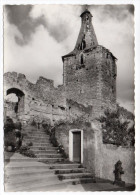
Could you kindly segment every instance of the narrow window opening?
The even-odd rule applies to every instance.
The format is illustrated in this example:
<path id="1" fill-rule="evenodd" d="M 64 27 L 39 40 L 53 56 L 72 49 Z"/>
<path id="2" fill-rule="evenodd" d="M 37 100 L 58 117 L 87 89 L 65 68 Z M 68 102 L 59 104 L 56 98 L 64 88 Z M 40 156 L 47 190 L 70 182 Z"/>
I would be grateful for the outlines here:
<path id="1" fill-rule="evenodd" d="M 81 64 L 83 64 L 83 53 L 81 56 Z"/>

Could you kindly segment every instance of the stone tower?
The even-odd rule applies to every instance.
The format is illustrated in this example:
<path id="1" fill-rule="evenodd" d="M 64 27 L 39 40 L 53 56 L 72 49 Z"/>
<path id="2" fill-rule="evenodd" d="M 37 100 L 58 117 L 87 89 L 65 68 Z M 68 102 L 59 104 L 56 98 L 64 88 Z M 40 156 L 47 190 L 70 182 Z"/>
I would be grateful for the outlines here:
<path id="1" fill-rule="evenodd" d="M 91 104 L 93 107 L 93 118 L 96 117 L 103 112 L 106 107 L 115 107 L 116 103 L 116 59 L 114 55 L 110 51 L 104 47 L 98 44 L 98 43 L 92 23 L 92 14 L 86 9 L 81 15 L 81 27 L 80 31 L 74 50 L 68 54 L 62 57 L 63 63 L 63 82 L 65 87 L 66 95 L 66 99 L 71 99 L 77 102 L 86 106 Z"/>

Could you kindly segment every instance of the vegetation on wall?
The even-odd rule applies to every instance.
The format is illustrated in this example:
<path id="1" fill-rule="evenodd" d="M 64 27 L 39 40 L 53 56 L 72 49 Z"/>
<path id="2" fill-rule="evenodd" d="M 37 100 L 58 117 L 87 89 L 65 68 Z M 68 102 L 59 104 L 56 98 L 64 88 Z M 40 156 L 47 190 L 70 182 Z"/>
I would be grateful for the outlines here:
<path id="1" fill-rule="evenodd" d="M 4 143 L 6 150 L 10 145 L 11 147 L 11 151 L 15 151 L 16 143 L 15 131 L 13 130 L 15 130 L 15 126 L 13 121 L 10 117 L 6 117 L 6 119 L 4 123 Z"/>
<path id="2" fill-rule="evenodd" d="M 63 158 L 67 159 L 68 157 L 68 155 L 66 153 L 62 144 L 59 144 L 55 136 L 55 128 L 52 128 L 50 132 L 49 131 L 50 137 L 50 141 L 54 147 L 58 147 L 58 153 L 61 153 Z"/>
<path id="3" fill-rule="evenodd" d="M 134 124 L 133 120 L 128 119 L 124 118 L 122 114 L 121 115 L 121 111 L 117 106 L 117 109 L 112 111 L 112 110 L 107 109 L 104 113 L 104 116 L 99 117 L 97 120 L 101 123 L 103 136 L 103 143 L 112 144 L 120 146 L 134 146 L 135 140 L 135 135 Z"/>
<path id="4" fill-rule="evenodd" d="M 19 122 L 14 123 L 12 119 L 11 118 L 7 116 L 5 121 L 4 124 L 4 140 L 5 150 L 11 151 L 12 152 L 18 150 L 22 143 L 22 135 L 20 129 L 21 131 L 21 124 L 19 120 L 17 121 Z M 11 148 L 10 150 L 7 148 Z"/>

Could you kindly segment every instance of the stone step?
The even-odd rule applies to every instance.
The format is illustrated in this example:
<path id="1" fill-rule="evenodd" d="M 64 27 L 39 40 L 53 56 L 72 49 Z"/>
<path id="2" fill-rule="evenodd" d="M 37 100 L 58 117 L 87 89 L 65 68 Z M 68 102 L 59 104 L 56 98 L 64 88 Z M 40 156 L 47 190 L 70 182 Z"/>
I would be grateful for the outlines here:
<path id="1" fill-rule="evenodd" d="M 27 137 L 36 138 L 36 139 L 39 138 L 48 138 L 49 140 L 50 136 L 46 134 L 26 134 Z"/>
<path id="2" fill-rule="evenodd" d="M 76 178 L 74 179 L 67 179 L 63 180 L 67 183 L 69 182 L 73 185 L 81 184 L 90 183 L 96 183 L 96 179 L 94 178 Z"/>
<path id="3" fill-rule="evenodd" d="M 45 145 L 52 145 L 49 140 L 48 142 L 47 140 L 45 141 L 36 140 L 38 141 L 33 141 L 34 146 L 35 145 L 40 145 L 38 144 Z"/>
<path id="4" fill-rule="evenodd" d="M 45 132 L 24 132 L 27 134 L 31 136 L 36 136 L 40 135 L 44 136 L 44 135 L 49 137 L 49 135 Z"/>
<path id="5" fill-rule="evenodd" d="M 40 158 L 58 158 L 63 156 L 60 154 L 47 154 L 47 152 L 44 154 L 37 154 L 37 157 Z"/>
<path id="6" fill-rule="evenodd" d="M 46 150 L 47 149 L 48 150 L 52 150 L 53 149 L 58 150 L 58 147 L 54 147 L 50 145 L 44 145 L 46 146 L 40 145 L 34 145 L 29 148 L 32 150 L 43 150 L 44 152 L 44 148 Z"/>
<path id="7" fill-rule="evenodd" d="M 38 137 L 39 138 L 29 137 L 25 137 L 25 135 L 23 139 L 35 141 L 41 140 L 39 141 L 46 141 L 50 142 L 50 139 L 45 137 L 44 138 Z"/>
<path id="8" fill-rule="evenodd" d="M 45 143 L 39 142 L 35 143 L 37 142 L 33 142 L 33 146 L 43 146 L 41 147 L 45 146 L 43 147 L 48 146 L 52 146 L 52 147 L 54 146 L 50 143 Z"/>
<path id="9" fill-rule="evenodd" d="M 46 164 L 39 162 L 16 162 L 12 163 L 11 161 L 10 166 L 6 166 L 6 170 L 15 169 L 24 169 L 22 170 L 26 169 L 24 170 L 29 169 L 33 169 L 31 168 L 36 169 L 36 168 L 39 169 L 43 169 L 41 168 L 48 169 L 53 169 L 54 171 L 59 169 L 63 170 L 61 169 L 75 169 L 79 167 L 80 165 L 81 164 L 76 164 L 68 163 L 66 164 L 65 162 L 57 164 L 58 163 L 52 164 Z"/>
<path id="10" fill-rule="evenodd" d="M 46 157 L 42 158 L 44 157 L 40 158 L 42 157 L 38 158 L 27 158 L 25 157 L 24 159 L 20 159 L 19 157 L 19 159 L 15 158 L 10 159 L 10 162 L 21 162 L 25 161 L 30 162 L 39 161 L 40 162 L 51 163 L 60 162 L 64 160 L 62 157 L 52 158 L 44 158 Z M 5 159 L 5 162 L 9 162 L 9 159 Z"/>
<path id="11" fill-rule="evenodd" d="M 45 153 L 50 154 L 54 153 L 52 154 L 58 154 L 57 150 L 56 149 L 46 150 L 37 150 L 33 149 L 35 150 L 32 149 L 32 151 L 36 154 L 47 154 Z"/>
<path id="12" fill-rule="evenodd" d="M 62 174 L 58 175 L 58 177 L 60 180 L 69 179 L 83 178 L 93 178 L 93 174 L 89 173 L 71 173 L 67 174 Z"/>
<path id="13" fill-rule="evenodd" d="M 64 161 L 64 158 L 60 157 L 56 157 L 58 158 L 38 158 L 38 161 L 41 162 L 48 163 L 52 163 Z"/>
<path id="14" fill-rule="evenodd" d="M 33 145 L 41 145 L 39 144 L 44 145 L 53 145 L 48 141 L 43 141 L 37 140 L 39 141 L 31 140 L 27 140 L 25 139 L 23 140 L 27 143 L 32 142 Z"/>
<path id="15" fill-rule="evenodd" d="M 45 141 L 38 141 L 40 140 L 32 142 L 35 144 L 33 145 L 41 145 L 39 144 L 44 145 L 53 145 L 48 141 L 49 142 Z"/>
<path id="16" fill-rule="evenodd" d="M 62 174 L 75 173 L 81 173 L 85 172 L 85 168 L 75 168 L 73 169 L 59 169 L 55 170 L 55 174 Z"/>
<path id="17" fill-rule="evenodd" d="M 50 138 L 50 136 L 46 134 L 37 134 L 39 135 L 32 134 L 34 135 L 30 134 L 32 135 L 28 135 L 28 137 L 33 138 Z"/>
<path id="18" fill-rule="evenodd" d="M 50 140 L 47 138 L 31 138 L 27 137 L 25 138 L 24 136 L 24 140 L 31 141 L 39 142 L 37 141 L 45 143 L 43 142 L 49 142 L 50 144 Z"/>

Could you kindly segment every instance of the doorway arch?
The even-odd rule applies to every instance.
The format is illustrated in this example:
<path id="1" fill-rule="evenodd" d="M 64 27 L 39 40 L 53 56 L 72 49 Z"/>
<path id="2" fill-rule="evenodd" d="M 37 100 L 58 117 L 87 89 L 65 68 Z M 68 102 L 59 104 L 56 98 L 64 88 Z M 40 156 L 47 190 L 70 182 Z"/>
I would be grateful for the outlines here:
<path id="1" fill-rule="evenodd" d="M 24 102 L 25 96 L 24 92 L 17 88 L 9 88 L 6 92 L 6 94 L 7 96 L 11 94 L 15 94 L 17 96 L 18 100 L 15 104 L 14 111 L 16 114 L 17 114 L 24 111 Z"/>

